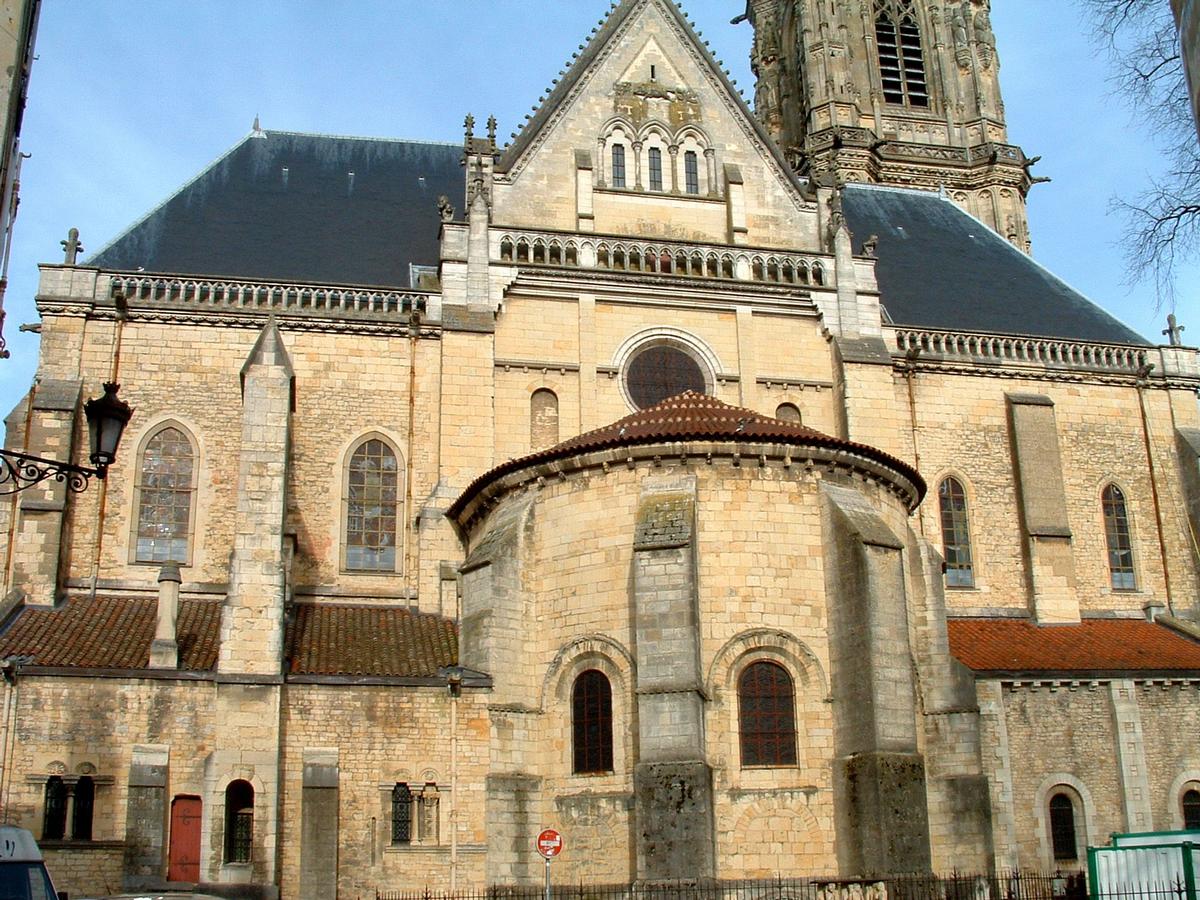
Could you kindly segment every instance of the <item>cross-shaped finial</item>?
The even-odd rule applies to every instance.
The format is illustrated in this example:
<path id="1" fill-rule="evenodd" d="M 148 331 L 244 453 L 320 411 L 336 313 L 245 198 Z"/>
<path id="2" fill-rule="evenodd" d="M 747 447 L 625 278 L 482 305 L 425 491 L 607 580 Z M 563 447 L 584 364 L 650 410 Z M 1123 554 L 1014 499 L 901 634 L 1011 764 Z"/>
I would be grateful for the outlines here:
<path id="1" fill-rule="evenodd" d="M 465 137 L 468 143 L 474 138 L 474 129 L 475 121 L 472 114 L 468 113 L 466 116 L 464 121 Z"/>
<path id="2" fill-rule="evenodd" d="M 1181 332 L 1185 330 L 1185 326 L 1178 325 L 1174 313 L 1168 315 L 1167 320 L 1167 329 L 1163 330 L 1162 334 L 1168 337 L 1169 344 L 1172 346 L 1181 346 Z"/>
<path id="3" fill-rule="evenodd" d="M 493 146 L 495 145 L 496 135 L 497 121 L 494 115 L 489 115 L 487 122 L 487 128 L 488 140 Z"/>
<path id="4" fill-rule="evenodd" d="M 78 229 L 73 227 L 69 229 L 67 239 L 60 241 L 60 244 L 64 250 L 64 264 L 69 265 L 75 265 L 78 254 L 85 251 L 79 240 L 79 233 Z"/>

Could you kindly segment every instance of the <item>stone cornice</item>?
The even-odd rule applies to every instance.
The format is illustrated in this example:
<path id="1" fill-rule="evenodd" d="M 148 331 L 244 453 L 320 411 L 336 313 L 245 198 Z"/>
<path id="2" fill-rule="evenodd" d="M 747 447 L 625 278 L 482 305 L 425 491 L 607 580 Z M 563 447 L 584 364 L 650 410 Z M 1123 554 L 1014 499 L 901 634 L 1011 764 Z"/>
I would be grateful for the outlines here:
<path id="1" fill-rule="evenodd" d="M 796 444 L 691 440 L 639 444 L 573 454 L 541 461 L 534 460 L 512 471 L 484 480 L 468 495 L 456 502 L 455 522 L 465 534 L 469 532 L 494 505 L 510 492 L 557 481 L 566 481 L 573 476 L 608 472 L 615 468 L 633 469 L 638 466 L 711 466 L 721 464 L 736 468 L 776 468 L 794 472 L 797 479 L 816 478 L 839 473 L 859 478 L 897 496 L 910 512 L 918 505 L 924 492 L 923 487 L 898 468 L 849 448 Z"/>

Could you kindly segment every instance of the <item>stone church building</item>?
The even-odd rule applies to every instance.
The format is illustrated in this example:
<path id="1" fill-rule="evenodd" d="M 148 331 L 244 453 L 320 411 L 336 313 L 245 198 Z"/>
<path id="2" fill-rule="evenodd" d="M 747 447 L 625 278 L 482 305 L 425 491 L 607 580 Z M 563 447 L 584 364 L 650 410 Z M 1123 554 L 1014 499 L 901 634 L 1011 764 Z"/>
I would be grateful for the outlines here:
<path id="1" fill-rule="evenodd" d="M 1198 351 L 1148 343 L 1030 259 L 1025 208 L 1032 162 L 1007 139 L 987 0 L 752 0 L 754 110 L 742 101 L 678 7 L 667 0 L 620 0 L 509 146 L 469 118 L 461 145 L 254 130 L 240 144 L 94 256 L 41 267 L 41 366 L 27 397 L 7 416 L 6 448 L 54 458 L 87 459 L 81 401 L 113 381 L 136 411 L 108 478 L 77 494 L 47 483 L 0 504 L 4 560 L 0 798 L 6 817 L 35 831 L 57 879 L 74 894 L 190 883 L 294 898 L 369 897 L 376 888 L 476 888 L 541 880 L 533 836 L 551 826 L 565 836 L 554 877 L 572 883 L 1073 868 L 1112 832 L 1200 827 L 1200 427 Z"/>

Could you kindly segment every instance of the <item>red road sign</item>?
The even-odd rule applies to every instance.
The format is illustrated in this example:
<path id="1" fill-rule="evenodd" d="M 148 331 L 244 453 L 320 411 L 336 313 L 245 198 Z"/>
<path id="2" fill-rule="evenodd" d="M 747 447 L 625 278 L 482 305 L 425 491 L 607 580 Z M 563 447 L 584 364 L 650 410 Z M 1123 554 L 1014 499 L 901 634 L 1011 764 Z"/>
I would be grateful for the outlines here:
<path id="1" fill-rule="evenodd" d="M 536 844 L 537 851 L 545 858 L 550 859 L 557 856 L 562 851 L 563 841 L 561 834 L 553 829 L 545 829 L 537 835 Z"/>

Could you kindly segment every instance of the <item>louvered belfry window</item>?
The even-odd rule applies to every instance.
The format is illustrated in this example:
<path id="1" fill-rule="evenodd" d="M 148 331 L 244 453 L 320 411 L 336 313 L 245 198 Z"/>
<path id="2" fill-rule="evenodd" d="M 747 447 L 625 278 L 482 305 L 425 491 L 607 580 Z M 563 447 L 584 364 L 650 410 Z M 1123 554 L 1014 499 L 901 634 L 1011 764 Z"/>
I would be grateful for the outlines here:
<path id="1" fill-rule="evenodd" d="M 875 0 L 876 12 L 875 26 L 877 48 L 883 95 L 886 102 L 923 107 L 930 105 L 922 49 L 920 28 L 912 0 Z"/>

